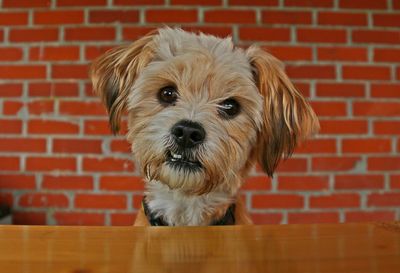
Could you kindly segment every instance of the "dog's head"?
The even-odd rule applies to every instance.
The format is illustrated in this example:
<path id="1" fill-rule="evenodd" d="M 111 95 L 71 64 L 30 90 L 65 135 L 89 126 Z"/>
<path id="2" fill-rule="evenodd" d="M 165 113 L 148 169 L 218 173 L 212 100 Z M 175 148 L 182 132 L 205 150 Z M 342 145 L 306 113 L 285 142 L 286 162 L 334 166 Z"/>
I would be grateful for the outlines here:
<path id="1" fill-rule="evenodd" d="M 179 29 L 164 28 L 151 33 L 128 46 L 120 47 L 106 53 L 94 62 L 92 69 L 92 78 L 95 92 L 100 95 L 108 110 L 111 128 L 115 134 L 119 129 L 121 116 L 126 111 L 128 115 L 128 137 L 134 154 L 148 180 L 157 180 L 173 189 L 180 189 L 189 194 L 201 194 L 217 189 L 234 194 L 240 186 L 244 176 L 257 159 L 268 175 L 272 175 L 281 158 L 290 156 L 298 142 L 318 130 L 318 121 L 310 106 L 291 83 L 278 60 L 254 45 L 246 50 L 235 47 L 230 38 L 222 39 L 209 35 L 189 33 Z"/>

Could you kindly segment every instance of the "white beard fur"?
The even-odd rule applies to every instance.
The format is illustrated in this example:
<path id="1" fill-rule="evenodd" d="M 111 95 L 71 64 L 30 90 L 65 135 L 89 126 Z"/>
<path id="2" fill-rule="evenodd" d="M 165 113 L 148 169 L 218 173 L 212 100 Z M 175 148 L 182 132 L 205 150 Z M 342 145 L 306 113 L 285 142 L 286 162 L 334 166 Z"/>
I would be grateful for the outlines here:
<path id="1" fill-rule="evenodd" d="M 203 214 L 213 214 L 215 208 L 232 203 L 233 199 L 229 194 L 222 192 L 212 192 L 198 196 L 193 194 L 193 196 L 185 194 L 178 189 L 171 189 L 166 185 L 158 181 L 153 180 L 145 182 L 146 188 L 146 202 L 150 211 L 158 217 L 162 216 L 164 221 L 171 226 L 205 226 L 211 224 L 203 219 Z"/>

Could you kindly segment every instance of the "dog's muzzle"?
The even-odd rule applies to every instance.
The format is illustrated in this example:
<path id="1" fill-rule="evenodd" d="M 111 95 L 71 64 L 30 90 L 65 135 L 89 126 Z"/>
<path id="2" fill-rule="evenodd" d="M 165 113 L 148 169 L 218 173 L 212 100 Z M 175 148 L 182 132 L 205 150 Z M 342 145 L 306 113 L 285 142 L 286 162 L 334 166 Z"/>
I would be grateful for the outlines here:
<path id="1" fill-rule="evenodd" d="M 174 167 L 189 169 L 194 170 L 202 167 L 201 163 L 194 157 L 193 149 L 194 149 L 204 142 L 206 135 L 204 128 L 198 123 L 186 120 L 181 120 L 172 127 L 171 132 L 173 139 L 177 149 L 167 151 L 167 159 L 168 163 Z"/>
<path id="2" fill-rule="evenodd" d="M 198 123 L 187 120 L 181 120 L 172 127 L 171 131 L 172 137 L 173 135 L 174 140 L 180 149 L 184 150 L 193 148 L 204 142 L 206 135 L 204 128 Z"/>

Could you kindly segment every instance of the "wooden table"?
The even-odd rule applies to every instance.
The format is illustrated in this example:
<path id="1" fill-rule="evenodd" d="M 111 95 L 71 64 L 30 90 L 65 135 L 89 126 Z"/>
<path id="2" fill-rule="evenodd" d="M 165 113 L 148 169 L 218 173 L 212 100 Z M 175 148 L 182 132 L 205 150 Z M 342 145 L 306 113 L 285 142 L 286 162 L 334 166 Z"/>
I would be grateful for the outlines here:
<path id="1" fill-rule="evenodd" d="M 9 273 L 19 272 L 44 273 L 48 272 L 53 273 L 63 272 L 76 273 L 113 272 L 118 273 L 141 272 L 216 272 L 229 273 L 234 272 L 315 273 L 319 272 L 346 273 L 361 272 L 400 273 L 400 223 L 381 224 L 302 225 L 203 227 L 170 228 L 166 227 L 143 228 L 139 227 L 67 227 L 45 226 L 0 226 L 0 272 Z"/>

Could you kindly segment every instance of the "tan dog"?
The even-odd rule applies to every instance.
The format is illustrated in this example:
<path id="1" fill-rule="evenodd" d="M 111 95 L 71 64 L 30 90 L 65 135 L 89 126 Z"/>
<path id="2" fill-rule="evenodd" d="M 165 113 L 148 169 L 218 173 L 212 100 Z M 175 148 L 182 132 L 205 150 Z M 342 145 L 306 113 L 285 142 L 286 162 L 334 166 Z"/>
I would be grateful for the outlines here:
<path id="1" fill-rule="evenodd" d="M 189 33 L 179 29 L 163 28 L 149 34 L 130 45 L 117 48 L 106 53 L 94 62 L 92 69 L 92 78 L 95 92 L 100 95 L 108 110 L 111 128 L 114 133 L 118 132 L 122 114 L 126 111 L 128 115 L 128 128 L 127 139 L 132 145 L 132 150 L 145 178 L 146 191 L 143 206 L 137 217 L 135 225 L 169 225 L 173 226 L 198 225 L 251 224 L 251 220 L 237 193 L 252 166 L 258 161 L 268 175 L 272 175 L 281 158 L 290 156 L 298 142 L 319 130 L 318 121 L 311 107 L 291 83 L 278 60 L 255 45 L 245 50 L 234 46 L 230 38 L 222 39 L 210 35 Z"/>

